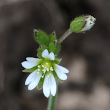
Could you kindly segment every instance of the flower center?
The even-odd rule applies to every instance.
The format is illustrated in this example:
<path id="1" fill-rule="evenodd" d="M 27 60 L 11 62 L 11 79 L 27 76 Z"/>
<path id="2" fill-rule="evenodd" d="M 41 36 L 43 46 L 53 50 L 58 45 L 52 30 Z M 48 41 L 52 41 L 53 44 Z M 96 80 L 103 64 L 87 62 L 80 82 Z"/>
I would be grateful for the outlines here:
<path id="1" fill-rule="evenodd" d="M 48 61 L 47 61 L 43 62 L 44 69 L 45 68 L 50 68 L 51 67 L 51 63 Z"/>
<path id="2" fill-rule="evenodd" d="M 46 75 L 44 74 L 48 74 L 48 76 L 49 78 L 54 70 L 51 62 L 52 61 L 46 61 L 48 60 L 44 61 L 39 65 L 38 64 L 37 74 L 42 73 L 42 78 Z"/>

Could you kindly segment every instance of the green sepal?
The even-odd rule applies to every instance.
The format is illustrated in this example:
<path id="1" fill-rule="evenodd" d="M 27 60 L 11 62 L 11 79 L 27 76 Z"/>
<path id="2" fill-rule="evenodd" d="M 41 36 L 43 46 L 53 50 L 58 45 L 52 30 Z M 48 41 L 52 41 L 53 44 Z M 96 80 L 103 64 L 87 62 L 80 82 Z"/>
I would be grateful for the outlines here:
<path id="1" fill-rule="evenodd" d="M 42 59 L 42 54 L 41 53 L 37 53 L 38 58 Z"/>
<path id="2" fill-rule="evenodd" d="M 55 32 L 53 32 L 53 33 L 49 35 L 49 41 L 51 42 L 57 39 L 56 36 Z"/>
<path id="3" fill-rule="evenodd" d="M 58 58 L 55 58 L 54 63 L 59 64 L 62 59 Z"/>
<path id="4" fill-rule="evenodd" d="M 73 20 L 75 21 L 82 20 L 84 20 L 88 17 L 86 16 L 81 16 L 77 17 Z"/>
<path id="5" fill-rule="evenodd" d="M 70 27 L 72 31 L 78 33 L 82 31 L 80 30 L 84 27 L 85 23 L 84 21 L 76 21 L 74 22 L 75 21 L 71 22 L 71 23 Z"/>
<path id="6" fill-rule="evenodd" d="M 73 32 L 80 33 L 84 31 L 81 31 L 84 26 L 85 26 L 86 22 L 85 20 L 86 20 L 88 16 L 78 16 L 80 17 L 76 17 L 70 24 L 70 28 Z"/>
<path id="7" fill-rule="evenodd" d="M 50 44 L 49 42 L 49 46 L 48 49 L 49 47 L 49 52 L 51 52 L 55 53 L 55 46 L 56 48 L 55 43 L 51 42 Z"/>
<path id="8" fill-rule="evenodd" d="M 40 58 L 42 58 L 42 52 L 46 49 L 47 49 L 49 48 L 45 45 L 40 45 L 38 49 L 37 48 L 38 54 L 36 55 Z"/>
<path id="9" fill-rule="evenodd" d="M 44 81 L 44 76 L 42 79 L 42 76 L 38 84 L 38 89 L 41 89 L 43 85 Z"/>
<path id="10" fill-rule="evenodd" d="M 34 67 L 30 69 L 24 69 L 23 72 L 32 72 L 36 70 L 37 68 L 37 66 Z"/>
<path id="11" fill-rule="evenodd" d="M 55 54 L 58 55 L 61 50 L 61 44 L 59 43 L 57 43 L 55 51 Z"/>
<path id="12" fill-rule="evenodd" d="M 48 45 L 49 41 L 49 39 L 48 35 L 44 32 L 40 30 L 34 30 L 34 38 L 36 42 L 40 45 L 45 44 L 43 45 Z"/>
<path id="13" fill-rule="evenodd" d="M 49 48 L 45 45 L 40 45 L 38 49 L 36 50 L 40 53 L 41 53 L 46 49 L 47 49 Z"/>

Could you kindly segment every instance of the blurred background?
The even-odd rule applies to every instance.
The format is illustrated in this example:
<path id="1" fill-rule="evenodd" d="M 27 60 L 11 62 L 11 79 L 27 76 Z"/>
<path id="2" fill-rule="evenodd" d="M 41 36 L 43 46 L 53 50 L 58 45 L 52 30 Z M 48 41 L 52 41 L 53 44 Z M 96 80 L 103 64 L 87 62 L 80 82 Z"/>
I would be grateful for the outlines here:
<path id="1" fill-rule="evenodd" d="M 83 34 L 78 34 L 72 33 L 62 44 L 62 50 L 59 56 L 64 60 L 59 64 L 69 69 L 68 79 L 62 83 L 59 83 L 58 89 L 58 93 L 57 106 L 56 110 L 110 110 L 110 0 L 0 0 L 0 110 L 46 110 L 48 100 L 43 94 L 42 90 L 39 91 L 37 88 L 32 91 L 28 91 L 24 83 L 29 73 L 22 73 L 23 68 L 20 63 L 25 60 L 26 57 L 36 57 L 38 45 L 34 40 L 33 35 L 33 29 L 40 29 L 44 31 L 49 34 L 55 30 L 58 37 L 60 37 L 69 27 L 70 22 L 76 17 L 83 15 L 90 14 L 96 18 L 96 23 L 91 30 Z"/>

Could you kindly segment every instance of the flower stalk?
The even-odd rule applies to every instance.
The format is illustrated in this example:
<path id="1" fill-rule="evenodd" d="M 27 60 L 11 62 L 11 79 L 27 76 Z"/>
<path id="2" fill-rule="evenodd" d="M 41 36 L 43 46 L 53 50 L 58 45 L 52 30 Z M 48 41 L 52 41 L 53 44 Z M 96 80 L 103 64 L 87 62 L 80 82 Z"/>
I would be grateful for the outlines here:
<path id="1" fill-rule="evenodd" d="M 55 96 L 50 95 L 48 102 L 48 105 L 47 110 L 55 110 L 56 104 L 57 94 L 57 92 Z"/>
<path id="2" fill-rule="evenodd" d="M 69 29 L 58 39 L 58 43 L 62 43 L 72 32 L 71 29 Z"/>

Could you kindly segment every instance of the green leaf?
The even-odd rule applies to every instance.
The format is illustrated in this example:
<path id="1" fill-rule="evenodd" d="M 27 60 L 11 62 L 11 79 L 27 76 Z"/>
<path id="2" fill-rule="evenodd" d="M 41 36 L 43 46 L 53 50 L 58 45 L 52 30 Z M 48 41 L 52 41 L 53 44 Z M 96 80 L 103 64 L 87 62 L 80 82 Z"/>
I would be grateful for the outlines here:
<path id="1" fill-rule="evenodd" d="M 34 67 L 30 69 L 24 69 L 23 72 L 32 72 L 36 70 L 37 68 L 37 66 Z"/>
<path id="2" fill-rule="evenodd" d="M 49 39 L 48 35 L 44 32 L 40 30 L 35 30 L 34 33 L 34 38 L 36 42 L 40 45 L 45 44 L 43 45 L 48 45 L 49 41 Z"/>
<path id="3" fill-rule="evenodd" d="M 56 36 L 55 32 L 53 32 L 53 33 L 49 35 L 49 41 L 51 42 L 57 39 Z"/>
<path id="4" fill-rule="evenodd" d="M 55 50 L 55 54 L 58 55 L 61 50 L 61 45 L 62 44 L 58 43 Z"/>
<path id="5" fill-rule="evenodd" d="M 39 89 L 42 88 L 44 81 L 44 76 L 42 79 L 42 76 L 39 82 L 38 87 Z"/>
<path id="6" fill-rule="evenodd" d="M 42 54 L 41 53 L 37 53 L 38 58 L 42 59 Z"/>
<path id="7" fill-rule="evenodd" d="M 49 48 L 45 45 L 40 45 L 38 49 L 36 50 L 40 53 L 41 53 L 46 49 L 47 49 Z"/>
<path id="8" fill-rule="evenodd" d="M 50 43 L 49 44 L 49 52 L 51 52 L 55 53 L 55 47 L 56 47 L 54 43 L 52 42 Z"/>

